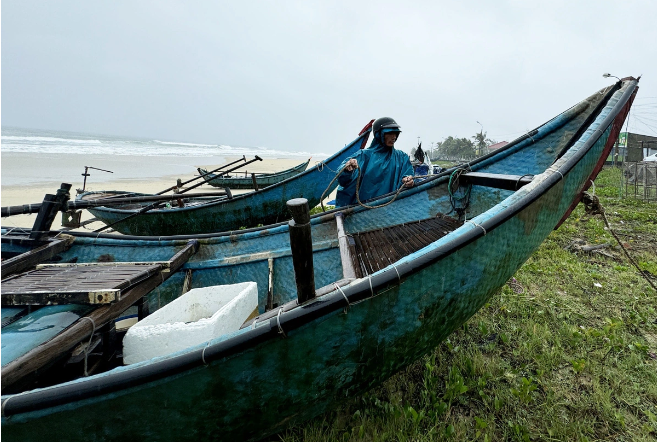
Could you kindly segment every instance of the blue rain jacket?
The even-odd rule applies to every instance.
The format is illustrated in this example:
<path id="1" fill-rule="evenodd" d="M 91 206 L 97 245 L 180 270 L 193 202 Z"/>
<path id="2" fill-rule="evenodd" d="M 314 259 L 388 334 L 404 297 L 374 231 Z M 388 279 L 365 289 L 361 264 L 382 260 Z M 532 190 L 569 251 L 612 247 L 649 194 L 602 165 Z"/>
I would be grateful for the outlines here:
<path id="1" fill-rule="evenodd" d="M 356 186 L 359 173 L 362 173 L 359 193 L 359 197 L 362 202 L 375 197 L 392 192 L 397 191 L 402 184 L 402 178 L 406 176 L 414 176 L 413 168 L 406 153 L 397 149 L 386 147 L 376 135 L 370 147 L 359 151 L 341 164 L 340 169 L 344 168 L 348 160 L 353 158 L 357 160 L 359 168 L 351 172 L 344 171 L 338 178 L 339 185 L 336 198 L 336 207 L 348 206 L 356 203 Z"/>

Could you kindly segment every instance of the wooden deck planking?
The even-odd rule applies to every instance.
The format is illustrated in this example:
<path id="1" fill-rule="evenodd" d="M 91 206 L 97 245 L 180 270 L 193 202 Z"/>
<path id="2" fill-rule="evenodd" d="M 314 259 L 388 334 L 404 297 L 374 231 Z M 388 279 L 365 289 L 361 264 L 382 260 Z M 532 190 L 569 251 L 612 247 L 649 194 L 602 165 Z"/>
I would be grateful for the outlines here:
<path id="1" fill-rule="evenodd" d="M 357 268 L 361 270 L 362 276 L 366 276 L 382 269 L 406 256 L 419 250 L 449 233 L 463 224 L 459 221 L 445 216 L 437 217 L 407 224 L 403 224 L 386 228 L 352 234 L 355 243 L 353 247 L 352 254 L 358 262 Z"/>

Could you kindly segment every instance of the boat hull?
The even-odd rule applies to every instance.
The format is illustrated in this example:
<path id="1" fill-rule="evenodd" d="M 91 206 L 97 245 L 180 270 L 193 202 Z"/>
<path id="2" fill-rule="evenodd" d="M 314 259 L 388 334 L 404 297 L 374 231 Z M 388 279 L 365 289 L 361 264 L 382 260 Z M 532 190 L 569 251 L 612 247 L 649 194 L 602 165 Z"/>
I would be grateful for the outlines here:
<path id="1" fill-rule="evenodd" d="M 156 209 L 127 218 L 135 213 L 137 209 L 124 210 L 116 208 L 100 207 L 88 209 L 94 216 L 120 233 L 132 235 L 149 235 L 160 236 L 220 232 L 265 224 L 275 223 L 289 218 L 286 202 L 291 199 L 303 197 L 307 199 L 311 207 L 319 204 L 321 196 L 335 176 L 335 171 L 344 160 L 363 147 L 368 137 L 369 131 L 359 137 L 333 156 L 300 174 L 261 190 L 239 195 L 232 198 L 191 207 Z"/>
<path id="2" fill-rule="evenodd" d="M 211 173 L 204 177 L 207 183 L 215 187 L 235 189 L 254 189 L 253 180 L 250 175 L 245 174 L 243 177 L 237 176 L 240 173 L 233 173 L 234 176 L 228 177 L 217 177 L 216 174 Z M 309 160 L 288 170 L 276 173 L 259 174 L 255 174 L 256 182 L 259 188 L 265 188 L 302 173 L 308 166 L 310 159 Z M 208 172 L 204 169 L 198 168 L 199 172 L 203 175 Z"/>
<path id="3" fill-rule="evenodd" d="M 343 290 L 347 301 L 337 292 L 229 337 L 222 338 L 167 359 L 108 372 L 58 388 L 79 392 L 80 400 L 59 403 L 45 392 L 53 403 L 3 418 L 3 436 L 13 440 L 40 440 L 44 434 L 67 440 L 138 438 L 157 440 L 255 440 L 322 413 L 350 396 L 357 395 L 377 385 L 428 352 L 471 317 L 495 294 L 550 234 L 590 180 L 615 137 L 612 122 L 625 115 L 630 103 L 626 90 L 619 92 L 579 139 L 552 167 L 536 177 L 534 181 L 429 246 L 362 280 L 358 280 Z M 4 403 L 7 412 L 11 414 L 11 403 Z M 122 388 L 108 386 L 113 382 L 121 383 Z M 102 385 L 103 391 L 93 390 L 94 385 Z"/>

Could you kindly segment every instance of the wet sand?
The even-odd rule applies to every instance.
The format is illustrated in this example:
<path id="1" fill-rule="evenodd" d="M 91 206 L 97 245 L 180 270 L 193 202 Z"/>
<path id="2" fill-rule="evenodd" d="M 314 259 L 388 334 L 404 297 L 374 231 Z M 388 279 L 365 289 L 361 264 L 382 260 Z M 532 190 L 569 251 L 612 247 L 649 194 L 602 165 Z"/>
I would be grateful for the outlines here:
<path id="1" fill-rule="evenodd" d="M 76 189 L 81 189 L 83 185 L 82 173 L 85 165 L 94 165 L 118 168 L 121 172 L 112 174 L 90 170 L 91 176 L 87 178 L 85 190 L 89 191 L 112 190 L 126 190 L 143 193 L 156 193 L 176 184 L 178 177 L 184 182 L 198 175 L 196 167 L 211 169 L 238 159 L 214 157 L 201 158 L 155 157 L 110 156 L 68 155 L 72 163 L 61 164 L 59 159 L 44 158 L 41 167 L 41 173 L 28 166 L 30 162 L 34 163 L 36 157 L 32 154 L 2 154 L 2 182 L 0 198 L 2 207 L 42 202 L 45 193 L 55 194 L 61 182 L 72 183 L 71 197 L 75 199 Z M 248 165 L 239 171 L 251 173 L 283 171 L 306 160 L 297 158 L 287 159 L 264 159 Z M 12 216 L 2 219 L 2 227 L 32 227 L 37 214 Z M 218 191 L 218 189 L 205 184 L 191 191 L 190 193 Z M 99 221 L 83 227 L 89 230 L 94 230 L 102 226 Z M 61 226 L 61 215 L 57 216 L 52 228 L 58 230 Z M 158 171 L 166 170 L 175 167 L 173 174 L 157 175 Z M 85 210 L 81 220 L 91 219 L 92 215 Z M 233 190 L 236 195 L 250 190 Z M 140 178 L 127 178 L 128 171 L 134 176 Z M 190 186 L 199 182 L 198 180 L 188 184 Z M 174 173 L 177 171 L 187 171 L 187 173 Z M 308 167 L 315 164 L 312 159 Z M 31 168 L 32 174 L 27 173 Z"/>

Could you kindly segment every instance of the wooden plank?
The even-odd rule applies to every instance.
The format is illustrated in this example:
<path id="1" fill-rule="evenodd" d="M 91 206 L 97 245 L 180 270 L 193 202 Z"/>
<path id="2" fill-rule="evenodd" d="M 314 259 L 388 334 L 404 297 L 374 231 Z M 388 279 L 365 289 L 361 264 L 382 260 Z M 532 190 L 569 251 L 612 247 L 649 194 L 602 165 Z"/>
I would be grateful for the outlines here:
<path id="1" fill-rule="evenodd" d="M 273 291 L 274 287 L 274 258 L 268 258 L 268 286 L 267 299 L 265 308 L 265 312 L 273 309 L 273 303 L 274 295 Z"/>
<path id="2" fill-rule="evenodd" d="M 33 305 L 54 305 L 75 303 L 84 304 L 107 304 L 120 300 L 122 291 L 161 271 L 163 266 L 159 264 L 136 266 L 131 263 L 127 264 L 115 263 L 111 266 L 60 266 L 43 267 L 3 281 L 2 300 L 2 306 Z"/>
<path id="3" fill-rule="evenodd" d="M 480 172 L 468 172 L 461 175 L 458 179 L 463 180 L 463 185 L 475 185 L 515 191 L 533 181 L 533 175 L 525 175 L 525 176 L 501 174 L 484 173 Z"/>
<path id="4" fill-rule="evenodd" d="M 93 332 L 113 320 L 119 317 L 125 310 L 166 280 L 176 271 L 198 250 L 199 244 L 197 240 L 192 240 L 170 260 L 171 272 L 165 272 L 157 273 L 141 283 L 125 292 L 123 298 L 117 303 L 100 307 L 92 312 L 87 317 L 81 318 L 68 328 L 52 339 L 2 367 L 0 375 L 2 382 L 2 394 L 19 390 L 21 381 L 31 374 L 48 367 L 61 358 L 66 356 L 71 349 L 84 339 L 88 339 Z"/>
<path id="5" fill-rule="evenodd" d="M 44 245 L 30 251 L 9 259 L 2 261 L 1 268 L 1 276 L 3 279 L 12 274 L 20 272 L 30 268 L 41 262 L 52 258 L 62 252 L 68 250 L 76 238 L 69 235 L 59 235 L 59 239 L 51 241 Z"/>
<path id="6" fill-rule="evenodd" d="M 342 211 L 335 214 L 341 261 L 344 278 L 356 278 L 357 276 L 356 271 L 353 264 L 353 260 L 349 246 L 349 241 L 344 226 Z"/>

